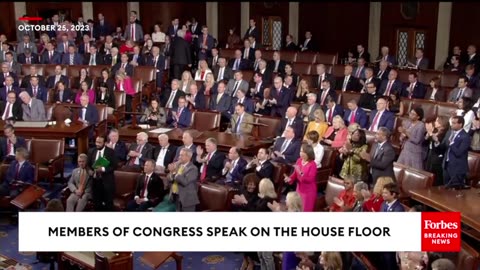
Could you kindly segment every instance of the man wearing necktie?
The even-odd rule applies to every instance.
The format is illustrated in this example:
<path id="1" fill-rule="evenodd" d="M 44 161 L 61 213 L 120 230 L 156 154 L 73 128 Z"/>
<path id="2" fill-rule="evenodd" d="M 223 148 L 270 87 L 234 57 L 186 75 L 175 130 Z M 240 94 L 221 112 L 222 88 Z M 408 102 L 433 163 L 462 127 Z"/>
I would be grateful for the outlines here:
<path id="1" fill-rule="evenodd" d="M 164 134 L 160 134 L 158 137 L 159 146 L 155 147 L 153 158 L 156 162 L 156 171 L 163 171 L 161 170 L 168 172 L 167 168 L 168 168 L 169 163 L 170 165 L 174 160 L 176 154 L 177 148 L 176 146 L 169 143 L 169 140 L 168 135 Z"/>
<path id="2" fill-rule="evenodd" d="M 148 143 L 148 134 L 144 132 L 139 132 L 136 137 L 136 143 L 132 144 L 129 149 L 128 155 L 127 165 L 134 169 L 140 169 L 143 167 L 145 160 L 152 158 L 153 154 L 153 149 L 152 145 Z"/>
<path id="3" fill-rule="evenodd" d="M 421 99 L 425 98 L 426 90 L 424 86 L 421 82 L 418 82 L 418 76 L 416 72 L 411 72 L 408 77 L 409 84 L 404 86 L 407 86 L 404 90 L 403 95 L 404 97 L 408 97 L 410 99 Z"/>
<path id="4" fill-rule="evenodd" d="M 178 128 L 188 128 L 191 124 L 191 113 L 187 106 L 186 98 L 184 96 L 180 96 L 178 99 L 178 106 L 176 109 L 172 109 L 170 113 L 166 122 L 169 127 Z"/>
<path id="5" fill-rule="evenodd" d="M 197 163 L 201 164 L 200 171 L 200 181 L 204 182 L 208 180 L 214 182 L 221 178 L 224 165 L 225 155 L 217 150 L 217 140 L 213 138 L 208 138 L 205 142 L 205 147 L 206 155 L 203 157 L 204 151 L 201 146 L 197 146 L 196 152 L 197 156 Z"/>
<path id="6" fill-rule="evenodd" d="M 34 178 L 34 172 L 35 170 L 31 163 L 27 160 L 27 156 L 28 152 L 26 148 L 21 147 L 16 149 L 15 154 L 15 159 L 8 166 L 8 168 L 3 180 L 0 184 L 0 196 L 9 196 L 13 198 L 17 196 L 23 192 L 23 186 L 19 187 L 13 184 L 17 181 L 19 181 L 31 184 L 33 184 Z"/>
<path id="7" fill-rule="evenodd" d="M 225 160 L 224 169 L 222 170 L 222 174 L 224 179 L 217 181 L 217 183 L 222 184 L 234 185 L 236 187 L 240 187 L 243 180 L 247 162 L 241 155 L 240 149 L 236 147 L 230 147 L 228 154 L 228 159 Z"/>
<path id="8" fill-rule="evenodd" d="M 199 202 L 198 195 L 198 184 L 199 172 L 196 166 L 192 162 L 193 153 L 192 150 L 186 148 L 182 148 L 179 153 L 179 161 L 169 165 L 169 169 L 170 173 L 168 174 L 167 178 L 171 184 L 170 193 L 170 198 L 176 205 L 176 212 L 194 212 L 196 206 Z"/>
<path id="9" fill-rule="evenodd" d="M 449 95 L 448 100 L 448 102 L 456 102 L 462 97 L 467 97 L 471 98 L 472 96 L 472 89 L 467 87 L 468 83 L 468 78 L 463 75 L 459 77 L 457 85 L 457 88 L 452 91 Z"/>
<path id="10" fill-rule="evenodd" d="M 253 128 L 253 124 L 252 124 L 254 120 L 252 115 L 245 112 L 245 107 L 242 103 L 237 103 L 235 106 L 235 113 L 230 120 L 231 132 L 237 134 L 251 134 Z"/>
<path id="11" fill-rule="evenodd" d="M 242 65 L 242 54 L 241 50 L 237 49 L 235 51 L 235 58 L 230 60 L 230 66 L 231 66 L 233 71 L 239 70 L 243 68 Z"/>
<path id="12" fill-rule="evenodd" d="M 105 147 L 106 138 L 102 136 L 97 136 L 95 140 L 95 147 L 88 150 L 88 168 L 93 171 L 93 199 L 95 207 L 95 211 L 113 211 L 114 209 L 113 201 L 115 190 L 114 170 L 117 168 L 117 161 L 114 150 L 108 147 Z M 96 164 L 97 160 L 102 157 L 108 161 L 108 165 L 104 166 Z"/>
<path id="13" fill-rule="evenodd" d="M 66 205 L 66 212 L 79 212 L 83 211 L 89 200 L 93 197 L 92 190 L 92 178 L 89 176 L 93 175 L 93 171 L 87 168 L 87 162 L 88 156 L 83 153 L 78 156 L 77 162 L 79 167 L 75 169 L 72 172 L 70 179 L 68 183 L 68 187 L 71 193 L 67 200 Z"/>
<path id="14" fill-rule="evenodd" d="M 140 175 L 137 180 L 134 199 L 127 203 L 126 211 L 146 211 L 151 207 L 155 207 L 159 202 L 163 201 L 164 196 L 166 195 L 166 191 L 164 188 L 163 180 L 154 172 L 155 168 L 155 160 L 149 159 L 145 161 L 143 168 L 144 174 Z"/>

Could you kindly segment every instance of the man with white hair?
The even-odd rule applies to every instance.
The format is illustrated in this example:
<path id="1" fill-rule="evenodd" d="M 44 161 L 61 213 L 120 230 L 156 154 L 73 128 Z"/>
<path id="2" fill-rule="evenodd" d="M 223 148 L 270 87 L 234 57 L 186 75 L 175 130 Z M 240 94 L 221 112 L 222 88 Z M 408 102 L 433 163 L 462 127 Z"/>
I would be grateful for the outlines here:
<path id="1" fill-rule="evenodd" d="M 89 199 L 93 198 L 92 189 L 92 178 L 89 177 L 94 173 L 91 169 L 87 167 L 88 156 L 83 153 L 78 156 L 77 162 L 79 167 L 75 169 L 72 172 L 70 179 L 68 183 L 68 187 L 71 193 L 67 200 L 66 204 L 66 212 L 79 212 L 83 211 L 88 202 Z"/>
<path id="2" fill-rule="evenodd" d="M 22 117 L 24 121 L 47 121 L 46 113 L 45 108 L 43 102 L 39 99 L 35 99 L 31 98 L 27 91 L 22 91 L 19 96 L 23 103 L 22 106 L 23 113 L 23 117 Z"/>
<path id="3" fill-rule="evenodd" d="M 316 104 L 317 96 L 315 93 L 311 93 L 307 94 L 307 103 L 304 103 L 301 108 L 301 112 L 303 117 L 305 117 L 302 119 L 306 122 L 313 121 L 315 120 L 314 112 L 318 109 L 320 109 L 320 106 L 317 102 Z"/>
<path id="4" fill-rule="evenodd" d="M 185 30 L 178 30 L 177 35 L 172 42 L 170 58 L 171 62 L 171 65 L 173 65 L 173 78 L 177 79 L 181 79 L 181 74 L 185 71 L 187 66 L 191 67 L 192 63 L 190 45 L 185 39 Z"/>
<path id="5" fill-rule="evenodd" d="M 176 146 L 169 143 L 169 140 L 168 135 L 164 134 L 160 134 L 158 137 L 159 145 L 155 147 L 153 157 L 156 163 L 156 167 L 162 167 L 163 169 L 167 168 L 168 164 L 172 163 L 174 160 L 176 154 L 177 148 Z"/>
<path id="6" fill-rule="evenodd" d="M 152 158 L 153 154 L 153 146 L 148 143 L 148 134 L 144 132 L 139 132 L 136 137 L 136 143 L 134 143 L 130 146 L 129 151 L 127 155 L 128 160 L 127 161 L 127 166 L 132 168 L 141 170 L 143 166 L 145 161 Z"/>
<path id="7" fill-rule="evenodd" d="M 11 76 L 7 76 L 5 79 L 4 85 L 1 89 L 0 87 L 0 101 L 5 101 L 8 94 L 8 93 L 13 92 L 16 94 L 19 94 L 20 90 L 14 83 L 14 78 Z"/>
<path id="8" fill-rule="evenodd" d="M 177 79 L 173 79 L 171 83 L 171 87 L 166 89 L 163 93 L 165 93 L 164 94 L 161 100 L 161 107 L 167 108 L 170 109 L 174 108 L 175 110 L 178 106 L 178 101 L 181 96 L 185 96 L 185 93 L 179 89 L 179 82 Z"/>
<path id="9" fill-rule="evenodd" d="M 110 54 L 105 55 L 104 63 L 112 67 L 114 66 L 121 61 L 119 56 L 118 53 L 119 51 L 117 47 L 114 47 L 110 49 Z"/>
<path id="10" fill-rule="evenodd" d="M 285 116 L 282 120 L 277 135 L 283 137 L 285 129 L 290 126 L 292 127 L 295 133 L 295 138 L 300 140 L 303 136 L 303 121 L 301 117 L 297 116 L 298 111 L 296 107 L 290 106 L 292 107 L 288 107 L 286 111 Z"/>
<path id="11" fill-rule="evenodd" d="M 80 98 L 80 100 L 81 108 L 79 109 L 78 116 L 78 120 L 83 123 L 87 124 L 91 124 L 96 125 L 99 121 L 99 114 L 96 106 L 92 104 L 89 103 L 89 97 L 84 95 L 83 94 Z"/>

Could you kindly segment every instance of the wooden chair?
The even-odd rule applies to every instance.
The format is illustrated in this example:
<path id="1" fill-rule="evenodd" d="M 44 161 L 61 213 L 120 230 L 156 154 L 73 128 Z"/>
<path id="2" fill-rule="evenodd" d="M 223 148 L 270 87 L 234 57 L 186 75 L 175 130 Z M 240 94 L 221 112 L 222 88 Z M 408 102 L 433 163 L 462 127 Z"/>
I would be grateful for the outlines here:
<path id="1" fill-rule="evenodd" d="M 114 127 L 117 128 L 119 127 L 119 124 L 125 120 L 125 116 L 126 106 L 125 108 L 126 100 L 126 96 L 125 92 L 121 91 L 114 91 L 114 94 L 115 106 L 113 114 L 107 115 L 107 124 L 113 124 Z"/>
<path id="2" fill-rule="evenodd" d="M 65 140 L 39 139 L 31 139 L 31 155 L 30 159 L 33 163 L 38 164 L 39 168 L 39 180 L 44 179 L 48 179 L 51 185 L 53 184 L 54 178 L 59 173 L 62 180 L 64 180 L 64 160 Z"/>
<path id="3" fill-rule="evenodd" d="M 315 52 L 298 52 L 295 60 L 295 64 L 300 63 L 310 63 L 308 64 L 316 63 L 315 60 L 316 62 L 317 53 Z"/>
<path id="4" fill-rule="evenodd" d="M 316 56 L 314 64 L 315 63 L 319 63 L 329 65 L 336 65 L 337 63 L 338 54 L 319 53 Z"/>
<path id="5" fill-rule="evenodd" d="M 194 129 L 198 131 L 218 131 L 220 127 L 221 114 L 220 112 L 206 111 L 202 111 L 198 110 L 193 112 L 192 113 L 192 118 L 193 118 L 191 126 Z"/>
<path id="6" fill-rule="evenodd" d="M 206 212 L 225 212 L 230 210 L 231 206 L 231 201 L 234 195 L 234 190 L 228 186 L 211 183 L 200 183 L 198 189 L 198 195 L 200 203 L 199 206 L 200 210 Z"/>
<path id="7" fill-rule="evenodd" d="M 95 252 L 95 270 L 129 270 L 133 269 L 133 253 L 129 252 L 112 253 L 110 252 Z"/>
<path id="8" fill-rule="evenodd" d="M 136 183 L 140 173 L 136 172 L 129 172 L 118 170 L 114 171 L 115 182 L 115 186 L 114 207 L 119 211 L 123 211 L 126 207 L 128 202 L 133 199 L 135 191 Z"/>

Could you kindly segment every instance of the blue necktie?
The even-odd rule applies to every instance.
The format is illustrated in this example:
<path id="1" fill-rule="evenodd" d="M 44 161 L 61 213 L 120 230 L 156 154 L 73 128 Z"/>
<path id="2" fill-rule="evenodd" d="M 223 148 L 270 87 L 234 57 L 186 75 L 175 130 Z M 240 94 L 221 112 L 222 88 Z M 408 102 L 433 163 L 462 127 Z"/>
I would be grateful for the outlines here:
<path id="1" fill-rule="evenodd" d="M 237 121 L 235 129 L 235 133 L 239 133 L 240 126 L 241 124 L 242 116 L 239 116 L 238 121 Z"/>

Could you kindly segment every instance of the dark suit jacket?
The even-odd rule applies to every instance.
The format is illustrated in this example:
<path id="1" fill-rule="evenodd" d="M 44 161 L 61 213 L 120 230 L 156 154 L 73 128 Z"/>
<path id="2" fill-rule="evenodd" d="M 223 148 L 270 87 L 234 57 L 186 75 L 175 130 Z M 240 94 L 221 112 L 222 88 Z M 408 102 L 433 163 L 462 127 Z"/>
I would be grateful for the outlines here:
<path id="1" fill-rule="evenodd" d="M 399 200 L 396 200 L 390 208 L 388 206 L 385 200 L 383 203 L 382 201 L 381 210 L 379 211 L 384 212 L 405 212 L 405 210 L 403 206 Z"/>
<path id="2" fill-rule="evenodd" d="M 423 57 L 421 58 L 423 59 L 421 59 L 419 64 L 418 64 L 417 68 L 421 70 L 428 69 L 429 65 L 429 60 L 427 58 Z M 412 60 L 411 63 L 416 64 L 417 60 L 416 58 Z"/>
<path id="3" fill-rule="evenodd" d="M 224 166 L 225 154 L 217 150 L 216 150 L 213 155 L 208 162 L 206 172 L 206 178 L 210 181 L 215 181 L 222 177 L 222 171 Z M 200 170 L 200 174 L 201 176 L 201 172 Z"/>
<path id="4" fill-rule="evenodd" d="M 167 88 L 166 90 L 165 88 L 164 94 L 161 99 L 161 107 L 166 107 L 172 91 L 171 88 Z M 172 104 L 172 108 L 174 108 L 174 109 L 178 107 L 178 100 L 181 96 L 185 96 L 185 93 L 179 89 L 178 88 L 173 99 Z"/>
<path id="5" fill-rule="evenodd" d="M 23 119 L 23 112 L 20 101 L 18 101 L 13 104 L 12 113 L 12 117 L 10 117 L 10 120 L 22 121 Z M 5 101 L 1 101 L 0 104 L 0 118 L 3 116 L 7 107 L 7 102 Z"/>
<path id="6" fill-rule="evenodd" d="M 0 160 L 3 161 L 7 155 L 7 138 L 5 137 L 1 137 L 0 140 Z M 28 148 L 27 147 L 26 142 L 24 138 L 22 137 L 17 136 L 17 142 L 14 144 L 13 149 L 15 154 L 16 149 L 20 147 Z"/>
<path id="7" fill-rule="evenodd" d="M 320 76 L 318 74 L 314 76 L 313 83 L 313 88 L 321 89 L 322 88 L 321 83 L 321 81 L 319 85 L 319 78 Z M 325 79 L 329 80 L 331 84 L 331 86 L 336 86 L 336 82 L 335 78 L 332 74 L 328 73 L 325 73 Z"/>
<path id="8" fill-rule="evenodd" d="M 87 45 L 88 45 L 88 49 L 86 51 L 85 48 L 85 43 L 82 41 L 78 46 L 78 53 L 84 55 L 88 53 L 89 53 L 89 49 L 91 45 L 90 41 Z"/>
<path id="9" fill-rule="evenodd" d="M 104 59 L 103 55 L 97 52 L 95 55 L 95 64 L 98 65 L 104 65 Z M 83 58 L 84 61 L 83 62 L 84 65 L 89 65 L 90 61 L 91 54 L 87 52 Z"/>
<path id="10" fill-rule="evenodd" d="M 17 175 L 17 168 L 18 162 L 15 160 L 13 160 L 8 167 L 6 177 L 4 181 L 3 185 L 9 185 L 12 181 L 17 180 L 18 180 L 29 183 L 33 183 L 34 181 L 34 175 L 35 170 L 31 163 L 27 160 L 23 163 L 21 167 L 19 168 L 18 177 L 16 177 Z"/>
<path id="11" fill-rule="evenodd" d="M 104 36 L 112 34 L 113 30 L 113 28 L 110 24 L 105 21 L 104 22 L 103 27 L 98 21 L 94 26 L 94 36 L 97 41 L 100 37 L 100 36 Z"/>
<path id="12" fill-rule="evenodd" d="M 104 149 L 103 157 L 109 161 L 109 165 L 105 168 L 105 172 L 97 173 L 97 177 L 101 177 L 103 184 L 106 189 L 112 196 L 115 191 L 114 171 L 117 167 L 117 161 L 116 156 L 114 150 L 111 149 L 105 146 Z M 94 170 L 93 166 L 95 162 L 97 155 L 97 150 L 96 147 L 89 149 L 87 156 L 88 156 L 88 167 Z"/>
<path id="13" fill-rule="evenodd" d="M 385 110 L 384 112 L 378 121 L 378 127 L 385 127 L 389 129 L 389 130 L 393 132 L 395 120 L 395 116 L 392 112 L 388 111 Z M 369 129 L 371 124 L 372 125 L 374 118 L 377 112 L 377 110 L 372 110 L 370 114 L 369 121 Z"/>
<path id="14" fill-rule="evenodd" d="M 145 66 L 147 61 L 146 57 L 144 56 L 146 55 L 139 54 L 141 55 L 137 55 L 137 59 L 136 60 L 139 66 Z M 132 61 L 134 57 L 134 55 L 132 54 L 130 55 L 129 56 L 129 61 Z"/>
<path id="15" fill-rule="evenodd" d="M 147 189 L 147 197 L 149 201 L 150 201 L 152 205 L 156 205 L 163 200 L 163 198 L 166 194 L 166 192 L 164 186 L 163 181 L 156 173 L 152 173 L 151 177 L 148 182 Z M 146 175 L 142 173 L 137 179 L 136 187 L 135 192 L 135 196 L 143 197 L 142 196 L 142 192 L 144 188 L 145 181 Z"/>
<path id="16" fill-rule="evenodd" d="M 310 39 L 306 46 L 303 47 L 308 49 L 304 50 L 305 51 L 317 51 L 317 47 L 313 40 L 314 39 Z M 301 43 L 298 44 L 303 46 L 305 44 L 305 40 Z"/>
<path id="17" fill-rule="evenodd" d="M 387 176 L 391 177 L 395 180 L 395 175 L 393 169 L 393 163 L 395 160 L 395 151 L 392 146 L 390 142 L 386 141 L 378 151 L 379 152 L 375 155 L 377 147 L 378 147 L 378 143 L 375 143 L 372 147 L 370 154 L 371 159 L 370 164 L 372 178 L 375 185 L 377 178 L 383 176 Z"/>
<path id="18" fill-rule="evenodd" d="M 255 107 L 254 101 L 251 99 L 247 97 L 245 97 L 242 104 L 244 105 L 245 111 L 246 112 L 250 114 L 253 114 Z M 234 97 L 232 100 L 229 112 L 232 114 L 235 113 L 235 107 L 238 103 L 238 98 Z"/>
<path id="19" fill-rule="evenodd" d="M 249 62 L 246 60 L 242 58 L 240 61 L 239 68 L 239 70 L 247 70 L 249 67 Z M 231 58 L 228 63 L 228 67 L 229 67 L 233 70 L 236 59 L 235 58 Z"/>
<path id="20" fill-rule="evenodd" d="M 395 56 L 391 55 L 387 55 L 387 61 L 389 64 L 390 65 L 397 65 L 397 62 Z M 384 56 L 380 55 L 377 59 L 377 60 L 381 60 L 384 59 Z"/>
<path id="21" fill-rule="evenodd" d="M 30 87 L 31 83 L 30 84 L 31 75 L 27 75 L 22 78 L 22 82 L 20 86 L 20 88 L 26 88 Z M 39 85 L 45 87 L 46 85 L 45 77 L 37 74 L 38 82 Z"/>
<path id="22" fill-rule="evenodd" d="M 403 84 L 399 79 L 395 79 L 390 89 L 390 94 L 395 92 L 398 93 L 402 93 L 403 89 Z M 380 87 L 377 92 L 382 95 L 385 93 L 388 86 L 389 80 L 387 79 L 382 81 Z"/>
<path id="23" fill-rule="evenodd" d="M 56 87 L 55 86 L 55 75 L 51 75 L 53 76 L 48 77 L 46 85 L 48 89 Z M 64 86 L 69 87 L 69 80 L 67 76 L 63 75 L 61 75 L 60 81 L 61 81 L 66 85 Z"/>
<path id="24" fill-rule="evenodd" d="M 154 149 L 152 145 L 148 143 L 146 143 L 143 147 L 141 151 L 141 157 L 139 157 L 139 166 L 143 168 L 143 166 L 145 162 L 147 159 L 151 159 L 153 156 L 153 151 Z M 129 151 L 135 151 L 137 148 L 137 143 L 130 144 Z M 129 157 L 127 162 L 130 162 L 131 157 Z"/>
<path id="25" fill-rule="evenodd" d="M 285 158 L 278 157 L 274 160 L 283 163 L 287 163 L 294 164 L 299 157 L 301 142 L 297 140 L 293 139 L 282 154 L 285 155 Z M 276 141 L 273 147 L 273 151 L 279 151 L 280 153 L 283 144 L 286 139 L 287 138 L 281 137 L 276 140 Z"/>
<path id="26" fill-rule="evenodd" d="M 168 27 L 167 34 L 171 37 L 175 37 L 177 35 L 177 31 L 181 29 L 181 25 L 178 25 L 176 31 L 173 25 L 171 23 Z"/>
<path id="27" fill-rule="evenodd" d="M 304 127 L 303 120 L 301 117 L 297 116 L 296 116 L 293 121 L 292 125 L 295 133 L 295 139 L 301 140 L 302 139 L 304 134 L 303 135 Z M 277 132 L 277 136 L 282 136 L 282 135 L 285 130 L 288 120 L 287 118 L 282 118 L 281 121 L 281 123 Z"/>
<path id="28" fill-rule="evenodd" d="M 117 160 L 120 161 L 126 161 L 126 157 L 128 153 L 128 151 L 126 145 L 123 141 L 119 141 L 115 144 L 114 153 L 115 155 Z"/>
<path id="29" fill-rule="evenodd" d="M 355 123 L 357 123 L 364 129 L 368 127 L 368 118 L 366 113 L 362 108 L 358 107 L 357 108 L 355 114 Z M 351 123 L 350 124 L 351 111 L 347 109 L 344 113 L 344 119 L 346 126 L 350 125 Z"/>
<path id="30" fill-rule="evenodd" d="M 322 95 L 325 90 L 326 92 L 326 89 L 320 89 L 318 94 L 317 96 L 317 100 L 316 102 L 322 106 L 322 110 L 325 112 L 327 109 L 327 97 L 330 96 L 335 100 L 337 100 L 337 95 L 335 90 L 331 88 L 330 88 L 327 93 L 323 101 L 323 105 L 322 102 Z"/>
<path id="31" fill-rule="evenodd" d="M 33 53 L 31 53 L 30 58 L 31 64 L 39 64 L 39 58 L 37 54 Z M 27 58 L 25 54 L 23 53 L 21 54 L 19 54 L 17 58 L 18 63 L 22 64 L 26 64 L 26 60 Z"/>
<path id="32" fill-rule="evenodd" d="M 126 74 L 130 77 L 133 77 L 134 68 L 131 64 L 127 63 L 126 67 L 125 65 L 125 70 Z M 122 64 L 121 62 L 117 62 L 117 64 L 116 65 L 112 67 L 111 72 L 112 74 L 116 74 L 117 71 L 121 68 Z"/>
<path id="33" fill-rule="evenodd" d="M 175 37 L 171 45 L 171 50 L 170 55 L 171 63 L 175 65 L 175 64 L 180 65 L 185 65 L 192 64 L 192 60 L 191 56 L 192 56 L 190 49 L 190 44 L 184 39 L 180 37 Z"/>
<path id="34" fill-rule="evenodd" d="M 156 66 L 154 64 L 154 57 L 152 56 L 148 57 L 145 65 L 148 66 L 155 66 L 156 67 L 156 83 L 157 87 L 163 87 L 163 74 L 165 67 L 165 56 L 161 54 L 158 57 L 157 61 Z"/>
<path id="35" fill-rule="evenodd" d="M 285 114 L 287 109 L 290 105 L 291 101 L 291 93 L 286 88 L 282 86 L 280 93 L 278 93 L 277 89 L 273 88 L 270 94 L 271 98 L 272 98 L 276 99 L 277 103 L 278 104 L 272 105 L 272 115 L 274 116 L 285 117 Z"/>
<path id="36" fill-rule="evenodd" d="M 14 80 L 13 86 L 19 86 L 18 82 L 18 78 L 16 74 L 12 72 L 9 72 L 9 76 L 11 76 Z M 3 72 L 0 72 L 0 86 L 2 87 L 4 86 L 5 78 Z"/>
<path id="37" fill-rule="evenodd" d="M 373 75 L 377 78 L 378 78 L 383 81 L 383 80 L 387 80 L 388 79 L 388 75 L 390 71 L 390 69 L 388 66 L 385 71 L 382 74 L 379 68 L 375 70 L 375 75 Z M 380 74 L 382 75 L 380 76 L 379 76 Z"/>
<path id="38" fill-rule="evenodd" d="M 223 79 L 228 81 L 229 80 L 233 78 L 233 73 L 231 67 L 227 65 L 225 68 L 223 75 Z M 213 70 L 213 72 L 215 80 L 219 79 L 218 78 L 220 66 L 216 65 Z"/>
<path id="39" fill-rule="evenodd" d="M 286 61 L 283 60 L 279 60 L 279 63 L 277 68 L 277 72 L 280 73 L 284 73 L 285 71 Z M 267 69 L 268 69 L 272 72 L 274 72 L 275 65 L 275 61 L 273 60 L 269 60 L 267 64 Z"/>
<path id="40" fill-rule="evenodd" d="M 61 103 L 65 103 L 70 102 L 74 100 L 73 93 L 70 89 L 66 88 L 64 91 L 63 96 L 62 94 L 62 99 L 60 99 L 60 96 L 58 92 L 55 93 L 54 98 L 54 102 L 60 101 Z"/>
<path id="41" fill-rule="evenodd" d="M 426 90 L 425 86 L 420 82 L 418 80 L 416 84 L 415 82 L 415 86 L 412 94 L 412 98 L 420 99 L 424 99 L 425 98 Z M 408 87 L 410 87 L 410 83 L 405 83 L 404 86 L 402 93 L 403 98 L 404 97 L 408 97 L 409 96 L 409 92 L 407 90 Z"/>
<path id="42" fill-rule="evenodd" d="M 433 100 L 439 101 L 441 102 L 445 102 L 445 92 L 442 88 L 438 87 Z M 428 88 L 425 95 L 425 99 L 430 100 L 430 98 L 432 94 L 433 89 L 430 87 L 428 87 Z"/>
<path id="43" fill-rule="evenodd" d="M 370 54 L 369 52 L 364 51 L 361 56 L 358 52 L 355 54 L 355 58 L 358 59 L 360 57 L 364 58 L 367 63 L 369 63 L 371 59 Z"/>
<path id="44" fill-rule="evenodd" d="M 178 161 L 179 155 L 181 149 L 186 148 L 184 147 L 186 146 L 182 145 L 178 147 L 177 147 L 175 155 L 174 162 Z M 196 148 L 197 146 L 193 144 L 192 145 L 189 149 L 193 152 L 192 161 L 194 161 L 196 160 Z M 193 162 L 195 163 L 197 162 Z"/>
<path id="45" fill-rule="evenodd" d="M 36 98 L 42 100 L 44 104 L 48 101 L 47 100 L 48 90 L 43 86 L 38 86 L 37 89 Z M 33 93 L 33 89 L 32 87 L 28 87 L 26 90 L 32 98 L 33 97 L 34 97 Z"/>
<path id="46" fill-rule="evenodd" d="M 290 51 L 296 51 L 298 50 L 298 46 L 293 42 L 292 42 L 288 44 L 285 44 L 284 48 L 283 49 L 283 50 Z"/>
<path id="47" fill-rule="evenodd" d="M 206 99 L 204 94 L 200 92 L 198 92 L 195 97 L 194 102 L 195 102 L 195 106 L 192 105 L 193 108 L 191 109 L 197 109 L 202 110 L 206 109 Z"/>
<path id="48" fill-rule="evenodd" d="M 0 88 L 0 101 L 6 101 L 7 94 L 7 90 L 6 86 L 2 86 L 4 87 Z M 12 86 L 10 92 L 15 92 L 17 94 L 17 98 L 20 92 L 20 88 L 19 90 L 18 86 Z"/>
<path id="49" fill-rule="evenodd" d="M 228 112 L 229 109 L 231 104 L 231 98 L 228 94 L 224 93 L 220 99 L 218 103 L 217 102 L 217 96 L 218 94 L 211 96 L 209 109 L 212 110 L 223 112 Z"/>
<path id="50" fill-rule="evenodd" d="M 453 178 L 458 175 L 465 175 L 469 171 L 468 162 L 468 151 L 471 144 L 471 137 L 462 129 L 455 137 L 452 144 L 450 144 L 450 138 L 452 134 L 453 130 L 450 129 L 447 133 L 442 142 L 439 146 L 442 150 L 445 150 L 445 155 L 443 161 L 443 169 L 447 168 L 447 164 L 446 163 L 448 158 L 448 173 L 452 179 Z M 445 184 L 451 184 L 450 182 Z"/>
<path id="51" fill-rule="evenodd" d="M 260 170 L 258 172 L 255 167 L 254 171 L 259 179 L 267 178 L 272 179 L 274 171 L 274 166 L 271 162 L 270 160 L 266 160 L 261 166 Z"/>
<path id="52" fill-rule="evenodd" d="M 376 109 L 376 105 L 377 99 L 381 96 L 377 93 L 373 94 L 373 95 L 369 93 L 365 93 L 361 94 L 358 102 L 358 106 L 365 109 L 374 110 Z"/>
<path id="53" fill-rule="evenodd" d="M 175 155 L 176 157 L 177 148 L 175 145 L 169 144 L 167 148 L 167 151 L 164 158 L 164 163 L 161 165 L 164 166 L 165 168 L 170 164 L 174 162 Z M 157 145 L 154 150 L 153 154 L 153 158 L 155 161 L 157 160 L 161 150 L 161 146 L 159 145 Z"/>
<path id="54" fill-rule="evenodd" d="M 99 114 L 97 109 L 96 106 L 89 103 L 87 106 L 87 108 L 85 114 L 85 120 L 88 121 L 89 124 L 97 124 L 99 121 Z M 82 114 L 82 108 L 79 108 L 78 111 L 78 115 L 79 119 L 81 118 Z"/>
<path id="55" fill-rule="evenodd" d="M 338 115 L 342 117 L 343 119 L 344 111 L 340 104 L 336 104 L 334 108 L 330 120 L 330 112 L 331 110 L 327 107 L 326 106 L 325 114 L 325 118 L 328 123 L 332 124 L 333 118 Z"/>
<path id="56" fill-rule="evenodd" d="M 41 63 L 44 64 L 60 64 L 62 59 L 61 58 L 61 53 L 57 52 L 59 51 L 54 51 L 52 57 L 50 61 L 49 56 L 49 55 L 48 51 L 46 51 L 42 54 L 41 59 Z"/>
<path id="57" fill-rule="evenodd" d="M 251 29 L 251 27 L 248 28 L 243 38 L 244 39 L 248 38 L 250 36 L 254 36 L 257 43 L 260 39 L 259 31 L 257 26 L 254 27 L 256 28 Z"/>
<path id="58" fill-rule="evenodd" d="M 255 49 L 254 49 L 250 47 L 248 53 L 248 59 L 250 62 L 251 64 L 254 60 L 255 62 Z M 246 59 L 244 57 L 245 51 L 245 47 L 242 47 L 241 51 L 242 53 L 242 59 Z M 252 66 L 251 67 L 252 69 Z"/>
<path id="59" fill-rule="evenodd" d="M 198 56 L 199 54 L 200 59 L 205 59 L 211 56 L 211 51 L 214 46 L 214 37 L 209 34 L 208 33 L 206 45 L 207 43 L 207 48 L 205 54 L 201 52 L 201 49 L 199 51 Z M 198 40 L 197 44 L 198 48 L 201 48 L 201 47 L 203 44 L 203 33 L 198 36 Z"/>
<path id="60" fill-rule="evenodd" d="M 237 181 L 238 181 L 242 182 L 245 174 L 245 170 L 246 168 L 247 162 L 244 158 L 240 157 L 235 167 L 231 173 L 232 181 L 236 182 Z M 224 166 L 227 161 L 231 161 L 227 159 L 225 159 L 224 162 Z M 227 174 L 223 175 L 225 177 L 228 173 L 227 171 Z"/>
<path id="61" fill-rule="evenodd" d="M 104 65 L 112 66 L 113 60 L 113 58 L 111 54 L 108 54 L 104 56 L 104 61 L 103 59 Z M 117 54 L 116 59 L 116 63 L 117 63 L 121 62 L 121 58 L 120 54 Z"/>
<path id="62" fill-rule="evenodd" d="M 75 52 L 73 60 L 74 65 L 82 65 L 83 63 L 83 56 L 80 54 Z M 69 65 L 70 61 L 70 54 L 64 54 L 62 58 L 62 62 L 60 62 L 64 65 Z"/>
<path id="63" fill-rule="evenodd" d="M 361 90 L 362 86 L 359 81 L 359 79 L 354 77 L 352 72 L 352 74 L 349 78 L 346 89 L 348 91 L 357 91 L 357 92 Z M 340 90 L 343 89 L 343 85 L 345 78 L 345 76 L 343 76 L 337 80 L 336 83 L 336 89 Z"/>
<path id="64" fill-rule="evenodd" d="M 190 110 L 189 111 L 188 107 L 185 107 L 182 112 L 178 121 L 175 121 L 174 117 L 173 119 L 172 111 L 176 111 L 178 113 L 179 108 L 174 109 L 169 111 L 166 123 L 168 125 L 171 127 L 174 127 L 175 122 L 176 123 L 178 128 L 185 128 L 190 127 L 191 123 L 191 118 L 192 118 Z"/>

